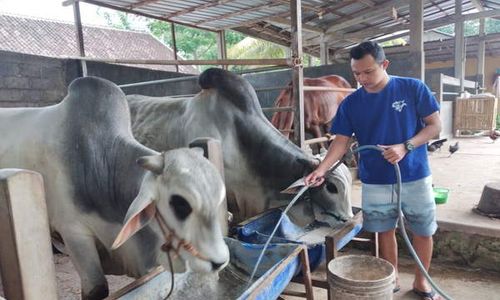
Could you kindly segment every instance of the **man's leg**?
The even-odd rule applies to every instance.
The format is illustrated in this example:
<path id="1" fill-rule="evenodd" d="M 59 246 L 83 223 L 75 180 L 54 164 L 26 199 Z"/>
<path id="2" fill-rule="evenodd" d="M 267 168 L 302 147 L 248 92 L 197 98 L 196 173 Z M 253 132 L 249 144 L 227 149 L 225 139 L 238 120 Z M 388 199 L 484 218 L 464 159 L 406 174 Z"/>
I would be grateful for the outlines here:
<path id="1" fill-rule="evenodd" d="M 420 236 L 414 234 L 413 239 L 413 245 L 416 252 L 426 270 L 428 271 L 431 263 L 433 248 L 433 240 L 432 236 Z M 424 291 L 427 292 L 431 291 L 431 287 L 427 281 L 425 277 L 421 272 L 417 265 L 415 271 L 415 280 L 412 286 L 420 291 Z"/>
<path id="2" fill-rule="evenodd" d="M 395 229 L 379 233 L 379 243 L 380 257 L 388 261 L 393 265 L 395 269 L 396 279 L 396 287 L 399 287 L 398 264 L 398 252 L 397 243 L 395 235 Z"/>

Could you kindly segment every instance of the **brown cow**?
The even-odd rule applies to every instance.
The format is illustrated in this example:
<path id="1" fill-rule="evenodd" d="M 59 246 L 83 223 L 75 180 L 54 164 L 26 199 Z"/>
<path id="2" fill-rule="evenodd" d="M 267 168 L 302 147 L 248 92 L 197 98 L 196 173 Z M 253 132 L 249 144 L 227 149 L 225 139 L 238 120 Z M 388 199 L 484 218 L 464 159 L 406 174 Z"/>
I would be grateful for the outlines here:
<path id="1" fill-rule="evenodd" d="M 304 124 L 306 133 L 310 133 L 315 138 L 321 137 L 329 131 L 333 119 L 341 102 L 350 92 L 326 91 L 308 91 L 304 93 Z M 329 75 L 317 78 L 304 78 L 304 86 L 311 86 L 345 88 L 351 88 L 351 85 L 343 77 L 335 75 Z M 293 129 L 293 123 L 294 113 L 291 111 L 281 111 L 273 113 L 271 123 L 278 129 L 288 138 L 291 130 Z M 288 88 L 283 90 L 275 101 L 275 107 L 280 107 L 293 106 L 291 82 Z"/>

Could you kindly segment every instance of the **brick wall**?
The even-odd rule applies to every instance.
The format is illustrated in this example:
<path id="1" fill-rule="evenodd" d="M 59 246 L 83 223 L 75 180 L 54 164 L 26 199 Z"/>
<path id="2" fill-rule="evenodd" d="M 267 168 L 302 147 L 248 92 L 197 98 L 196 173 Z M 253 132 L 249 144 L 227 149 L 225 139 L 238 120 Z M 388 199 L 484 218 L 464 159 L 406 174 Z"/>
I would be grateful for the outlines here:
<path id="1" fill-rule="evenodd" d="M 58 59 L 4 51 L 0 51 L 0 107 L 34 107 L 50 105 L 60 102 L 67 93 L 67 87 L 78 75 L 79 62 L 75 60 Z M 105 78 L 117 84 L 121 84 L 188 76 L 193 75 L 145 69 L 115 64 L 89 62 L 87 65 L 88 75 Z M 176 82 L 143 86 L 139 87 L 125 88 L 124 93 L 129 94 L 133 93 L 154 96 L 190 94 L 200 91 L 196 79 Z"/>
<path id="2" fill-rule="evenodd" d="M 56 59 L 26 55 L 4 51 L 0 51 L 0 106 L 5 107 L 28 106 L 43 106 L 59 102 L 65 96 L 67 83 L 65 77 L 65 67 L 64 62 Z"/>

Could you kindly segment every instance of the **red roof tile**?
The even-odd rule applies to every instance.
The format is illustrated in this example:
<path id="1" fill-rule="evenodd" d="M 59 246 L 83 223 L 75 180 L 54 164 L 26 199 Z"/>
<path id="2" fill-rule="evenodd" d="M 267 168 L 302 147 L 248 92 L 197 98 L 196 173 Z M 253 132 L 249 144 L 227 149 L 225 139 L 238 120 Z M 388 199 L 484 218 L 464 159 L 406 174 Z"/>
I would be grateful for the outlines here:
<path id="1" fill-rule="evenodd" d="M 52 57 L 79 56 L 77 46 L 75 30 L 75 25 L 58 21 L 36 19 L 0 14 L 0 50 Z M 147 32 L 124 30 L 109 28 L 89 26 L 83 25 L 83 34 L 86 56 L 97 58 L 130 59 L 164 59 L 169 60 L 173 59 L 173 51 Z M 137 67 L 176 72 L 175 66 L 157 65 L 133 65 Z M 195 67 L 188 65 L 182 65 L 178 67 L 180 73 L 198 74 L 199 72 Z"/>

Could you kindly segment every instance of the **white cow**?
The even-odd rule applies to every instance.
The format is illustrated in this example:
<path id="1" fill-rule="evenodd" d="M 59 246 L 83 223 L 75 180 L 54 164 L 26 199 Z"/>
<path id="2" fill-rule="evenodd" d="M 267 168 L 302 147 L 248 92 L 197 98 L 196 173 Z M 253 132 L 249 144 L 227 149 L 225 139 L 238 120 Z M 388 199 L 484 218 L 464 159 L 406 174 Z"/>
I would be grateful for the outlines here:
<path id="1" fill-rule="evenodd" d="M 108 296 L 108 287 L 104 274 L 125 274 L 136 277 L 144 275 L 152 268 L 166 261 L 166 257 L 159 247 L 166 241 L 157 221 L 150 222 L 158 211 L 168 226 L 180 238 L 172 243 L 175 248 L 182 238 L 199 252 L 197 256 L 183 248 L 179 252 L 180 257 L 194 271 L 215 272 L 227 264 L 229 257 L 228 248 L 224 242 L 217 216 L 219 205 L 223 199 L 225 190 L 221 177 L 213 165 L 197 151 L 187 148 L 168 151 L 161 154 L 142 145 L 134 139 L 131 132 L 129 111 L 125 96 L 119 88 L 109 81 L 97 78 L 88 77 L 75 80 L 69 87 L 68 94 L 62 102 L 56 105 L 42 108 L 0 108 L 0 131 L 2 135 L 0 146 L 0 168 L 22 168 L 37 171 L 44 177 L 49 220 L 52 231 L 59 233 L 81 278 L 83 299 L 100 299 Z M 115 250 L 110 250 L 114 241 L 114 246 L 124 245 Z M 178 270 L 182 271 L 183 264 L 177 261 Z"/>
<path id="2" fill-rule="evenodd" d="M 188 145 L 191 140 L 200 137 L 210 137 L 220 140 L 222 145 L 226 186 L 229 195 L 228 202 L 229 209 L 238 221 L 256 215 L 269 207 L 271 201 L 279 198 L 280 191 L 315 168 L 318 162 L 306 154 L 277 131 L 264 116 L 254 90 L 250 84 L 240 76 L 220 69 L 208 69 L 199 76 L 199 83 L 203 90 L 192 98 L 183 99 L 159 98 L 136 95 L 127 95 L 132 117 L 132 130 L 135 136 L 141 143 L 159 151 Z M 344 220 L 352 216 L 349 190 L 352 179 L 346 167 L 342 166 L 336 173 L 329 176 L 322 186 L 310 190 L 310 196 L 314 203 L 322 209 L 322 215 Z"/>

